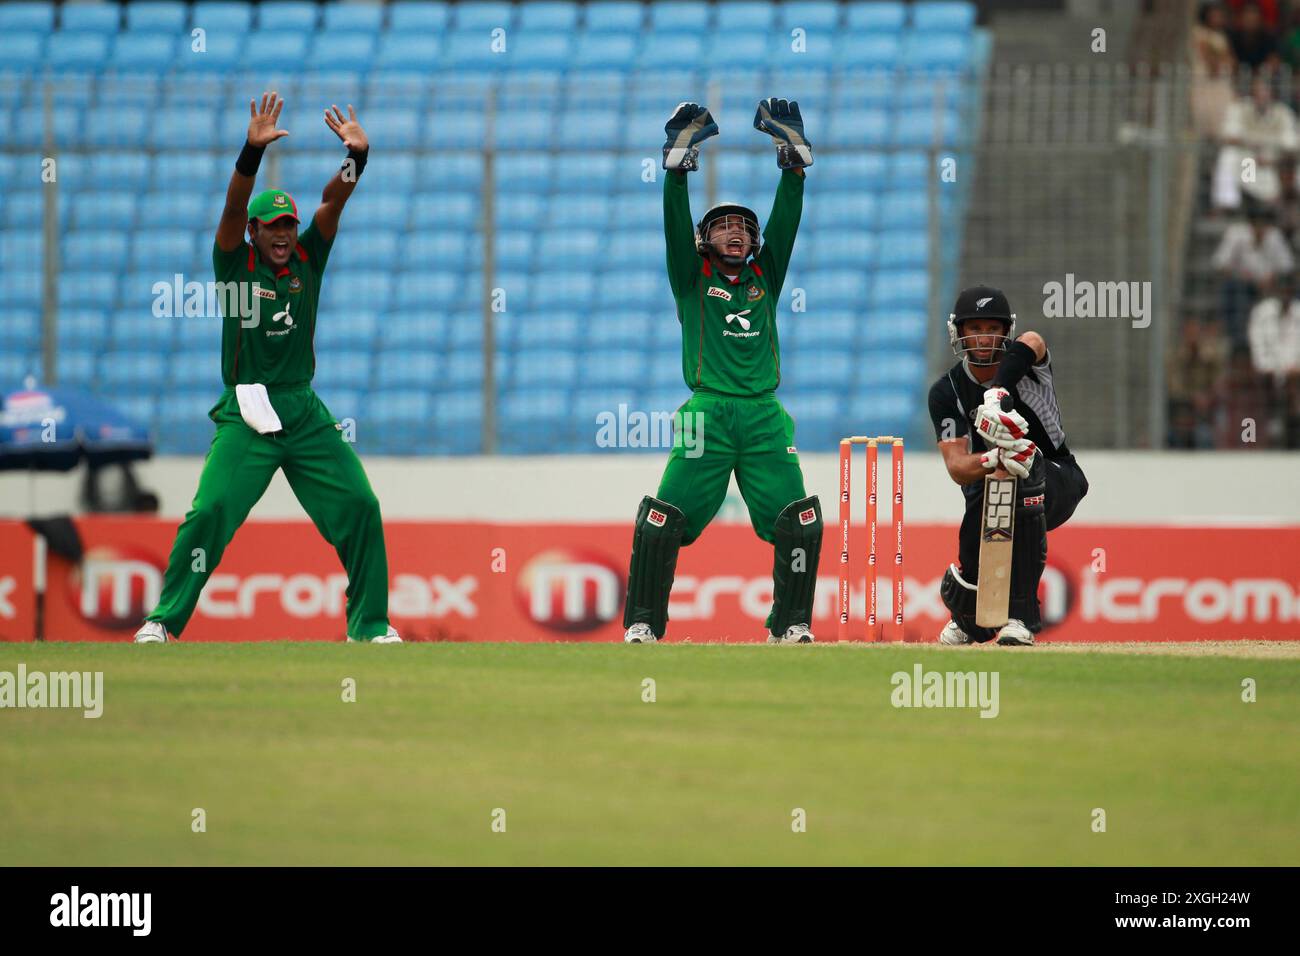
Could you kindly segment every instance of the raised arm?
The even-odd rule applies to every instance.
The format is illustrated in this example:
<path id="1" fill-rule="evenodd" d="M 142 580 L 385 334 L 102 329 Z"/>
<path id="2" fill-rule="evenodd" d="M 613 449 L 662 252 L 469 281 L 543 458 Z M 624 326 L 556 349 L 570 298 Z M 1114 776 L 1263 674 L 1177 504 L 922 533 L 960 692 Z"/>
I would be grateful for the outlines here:
<path id="1" fill-rule="evenodd" d="M 778 294 L 783 287 L 802 213 L 804 169 L 813 163 L 812 148 L 805 135 L 802 116 L 797 102 L 770 97 L 759 103 L 754 122 L 754 128 L 771 136 L 776 144 L 778 165 L 782 172 L 772 210 L 764 230 L 763 245 L 758 262 Z"/>
<path id="2" fill-rule="evenodd" d="M 288 134 L 286 130 L 278 129 L 277 124 L 284 102 L 276 92 L 263 92 L 260 105 L 250 99 L 250 120 L 246 140 L 229 183 L 225 203 L 216 234 L 216 244 L 223 252 L 232 252 L 242 242 L 247 225 L 247 208 L 261 159 L 267 145 Z"/>
<path id="3" fill-rule="evenodd" d="M 700 261 L 695 246 L 694 226 L 691 219 L 686 173 L 698 169 L 699 143 L 717 134 L 718 128 L 707 109 L 695 103 L 683 102 L 677 106 L 665 125 L 666 140 L 663 149 L 663 167 L 666 171 L 664 185 L 664 224 L 670 285 L 675 295 L 681 295 L 697 279 L 700 269 Z"/>
<path id="4" fill-rule="evenodd" d="M 326 185 L 322 193 L 321 204 L 315 212 L 313 220 L 317 230 L 326 242 L 332 241 L 336 234 L 341 214 L 346 203 L 355 189 L 361 173 L 364 169 L 368 155 L 368 139 L 364 130 L 358 122 L 353 107 L 348 105 L 348 117 L 344 117 L 342 111 L 335 105 L 325 111 L 324 118 L 326 123 L 349 150 L 344 164 Z"/>

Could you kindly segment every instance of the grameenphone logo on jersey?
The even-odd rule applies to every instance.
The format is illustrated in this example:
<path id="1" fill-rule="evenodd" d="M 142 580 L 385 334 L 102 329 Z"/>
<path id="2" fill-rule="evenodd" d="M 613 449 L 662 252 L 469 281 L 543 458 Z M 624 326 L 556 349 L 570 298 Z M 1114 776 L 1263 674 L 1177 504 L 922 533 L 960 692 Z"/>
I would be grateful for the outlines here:
<path id="1" fill-rule="evenodd" d="M 596 630 L 621 616 L 625 582 L 621 569 L 603 554 L 595 551 L 571 548 L 557 548 L 538 553 L 525 563 L 516 579 L 515 596 L 519 608 L 527 617 L 546 629 L 563 634 L 579 634 Z"/>
<path id="2" fill-rule="evenodd" d="M 143 549 L 117 545 L 95 547 L 87 550 L 79 567 L 70 570 L 68 593 L 78 613 L 89 622 L 106 629 L 134 631 L 145 614 L 157 604 L 161 590 L 164 565 L 156 555 Z"/>

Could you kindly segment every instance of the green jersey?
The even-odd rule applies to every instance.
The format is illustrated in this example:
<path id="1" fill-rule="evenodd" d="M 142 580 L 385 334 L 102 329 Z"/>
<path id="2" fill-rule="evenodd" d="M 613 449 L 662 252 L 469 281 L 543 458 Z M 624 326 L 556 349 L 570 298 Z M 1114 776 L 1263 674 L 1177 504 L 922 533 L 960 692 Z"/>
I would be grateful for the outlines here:
<path id="1" fill-rule="evenodd" d="M 669 279 L 683 333 L 683 375 L 691 390 L 734 396 L 754 396 L 773 392 L 780 383 L 780 356 L 776 320 L 777 305 L 783 287 L 801 215 L 804 178 L 789 169 L 781 174 L 774 203 L 763 233 L 763 241 L 757 257 L 742 267 L 734 280 L 719 274 L 696 251 L 685 173 L 667 172 L 664 182 L 664 219 Z"/>
<path id="2" fill-rule="evenodd" d="M 213 261 L 217 282 L 226 284 L 230 294 L 219 296 L 223 314 L 222 351 L 222 377 L 224 386 L 259 383 L 276 388 L 309 386 L 314 374 L 315 363 L 313 339 L 322 278 L 332 243 L 321 236 L 313 221 L 301 234 L 287 266 L 277 271 L 262 260 L 254 247 L 246 241 L 227 253 L 214 244 Z M 235 293 L 239 296 L 240 309 L 228 308 Z"/>

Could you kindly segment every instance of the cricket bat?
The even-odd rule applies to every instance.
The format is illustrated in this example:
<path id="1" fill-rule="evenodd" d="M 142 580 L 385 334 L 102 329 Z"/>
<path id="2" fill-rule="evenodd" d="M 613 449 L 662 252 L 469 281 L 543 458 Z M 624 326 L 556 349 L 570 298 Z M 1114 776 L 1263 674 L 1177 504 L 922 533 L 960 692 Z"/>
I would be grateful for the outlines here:
<path id="1" fill-rule="evenodd" d="M 999 628 L 1008 622 L 1014 524 L 1014 507 L 1017 482 L 1015 478 L 990 475 L 984 478 L 983 506 L 981 520 L 976 609 L 976 624 L 981 627 Z"/>

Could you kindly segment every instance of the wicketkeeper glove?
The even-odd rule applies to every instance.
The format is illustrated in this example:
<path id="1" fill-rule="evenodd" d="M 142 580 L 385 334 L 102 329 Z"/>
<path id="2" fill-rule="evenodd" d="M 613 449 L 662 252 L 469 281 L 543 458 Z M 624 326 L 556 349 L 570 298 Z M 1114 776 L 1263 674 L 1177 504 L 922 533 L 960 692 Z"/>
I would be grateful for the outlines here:
<path id="1" fill-rule="evenodd" d="M 807 167 L 813 164 L 812 149 L 804 134 L 803 121 L 797 102 L 772 98 L 759 102 L 754 122 L 755 128 L 770 135 L 776 140 L 778 165 L 782 169 Z"/>
<path id="2" fill-rule="evenodd" d="M 698 170 L 699 143 L 717 134 L 719 129 L 706 108 L 694 103 L 684 102 L 679 104 L 665 126 L 667 138 L 663 151 L 663 169 L 686 172 Z"/>

